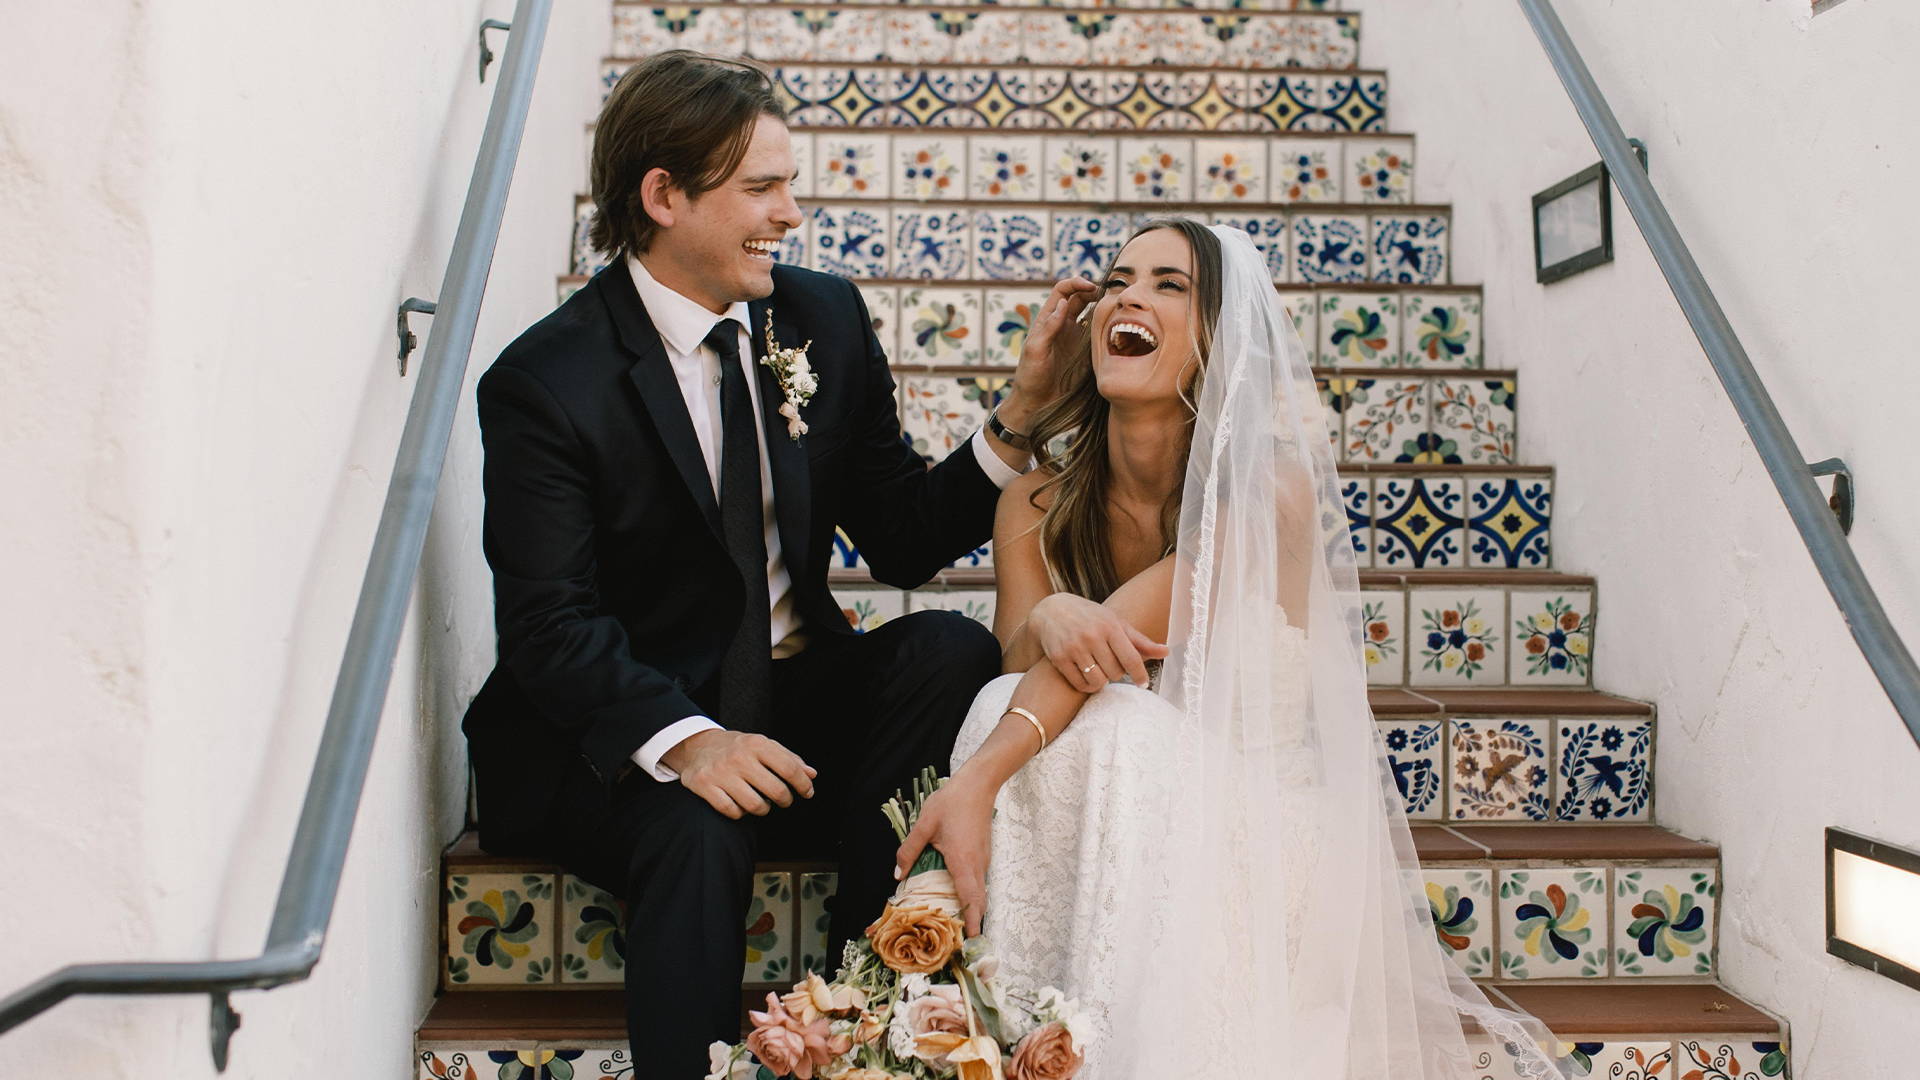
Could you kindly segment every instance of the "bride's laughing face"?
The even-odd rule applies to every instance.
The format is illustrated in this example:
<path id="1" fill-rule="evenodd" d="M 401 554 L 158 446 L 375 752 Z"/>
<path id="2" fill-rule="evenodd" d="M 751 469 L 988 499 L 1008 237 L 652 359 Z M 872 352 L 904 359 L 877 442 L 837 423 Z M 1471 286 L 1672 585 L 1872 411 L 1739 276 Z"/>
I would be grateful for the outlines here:
<path id="1" fill-rule="evenodd" d="M 1180 400 L 1196 369 L 1194 255 L 1184 235 L 1172 228 L 1158 228 L 1135 237 L 1121 251 L 1089 318 L 1093 368 L 1099 393 L 1111 403 L 1150 404 Z"/>

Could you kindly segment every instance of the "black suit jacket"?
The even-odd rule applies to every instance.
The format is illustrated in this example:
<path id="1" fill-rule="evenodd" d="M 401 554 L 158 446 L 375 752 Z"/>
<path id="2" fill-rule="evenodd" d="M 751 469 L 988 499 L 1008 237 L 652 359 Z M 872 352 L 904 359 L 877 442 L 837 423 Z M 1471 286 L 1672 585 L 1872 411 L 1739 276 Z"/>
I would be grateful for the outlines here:
<path id="1" fill-rule="evenodd" d="M 494 577 L 498 660 L 464 718 L 477 775 L 483 843 L 499 849 L 536 834 L 570 765 L 581 756 L 603 783 L 613 783 L 643 742 L 669 724 L 700 712 L 716 718 L 718 665 L 744 611 L 743 582 L 722 547 L 719 512 L 709 474 L 664 347 L 622 260 L 616 260 L 555 311 L 514 340 L 478 383 L 478 413 L 484 448 L 484 549 Z M 858 290 L 842 278 L 776 266 L 773 295 L 750 305 L 755 355 L 763 355 L 769 310 L 781 348 L 813 341 L 808 354 L 820 386 L 802 413 L 811 430 L 796 443 L 776 410 L 783 399 L 770 370 L 757 364 L 779 534 L 799 613 L 810 633 L 851 633 L 826 583 L 835 525 L 844 526 L 879 581 L 911 589 L 989 538 L 998 492 L 967 447 L 930 469 L 902 440 L 892 378 Z"/>

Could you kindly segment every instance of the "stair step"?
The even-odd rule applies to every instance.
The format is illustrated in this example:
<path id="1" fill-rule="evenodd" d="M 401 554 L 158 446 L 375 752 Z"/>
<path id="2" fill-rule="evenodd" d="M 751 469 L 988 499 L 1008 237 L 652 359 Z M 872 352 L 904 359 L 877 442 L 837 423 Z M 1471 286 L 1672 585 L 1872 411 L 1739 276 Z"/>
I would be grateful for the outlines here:
<path id="1" fill-rule="evenodd" d="M 792 123 L 799 126 L 972 128 L 1285 132 L 1379 132 L 1387 129 L 1388 79 L 1383 70 L 1292 70 L 1281 72 L 1166 66 L 1133 67 L 1090 65 L 1063 67 L 822 62 L 792 61 L 768 67 Z M 607 58 L 600 67 L 603 95 L 616 83 L 632 61 Z"/>
<path id="2" fill-rule="evenodd" d="M 842 2 L 827 8 L 783 3 L 717 4 L 665 8 L 620 2 L 613 9 L 613 55 L 630 61 L 677 47 L 768 62 L 807 61 L 1079 65 L 1171 65 L 1188 67 L 1349 69 L 1358 63 L 1360 15 L 1274 11 L 1013 9 L 997 6 L 867 4 Z"/>
<path id="3" fill-rule="evenodd" d="M 1458 824 L 1445 826 L 1423 825 L 1412 828 L 1415 847 L 1423 864 L 1464 862 L 1532 860 L 1562 860 L 1570 863 L 1595 860 L 1666 860 L 1715 861 L 1720 857 L 1717 845 L 1688 838 L 1658 826 L 1638 824 L 1561 824 L 1483 825 Z"/>

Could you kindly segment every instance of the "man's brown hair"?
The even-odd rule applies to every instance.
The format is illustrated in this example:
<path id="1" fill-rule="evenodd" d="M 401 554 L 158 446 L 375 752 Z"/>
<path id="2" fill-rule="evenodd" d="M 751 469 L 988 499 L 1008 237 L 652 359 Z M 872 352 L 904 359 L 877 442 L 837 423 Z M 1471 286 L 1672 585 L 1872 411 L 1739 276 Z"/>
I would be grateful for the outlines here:
<path id="1" fill-rule="evenodd" d="M 588 238 L 595 249 L 611 255 L 645 252 L 659 226 L 643 209 L 642 179 L 654 168 L 666 169 L 673 185 L 694 198 L 719 186 L 740 165 L 761 114 L 785 121 L 786 113 L 767 74 L 755 66 L 683 50 L 672 50 L 655 55 L 629 69 L 610 92 L 596 124 L 591 164 L 591 193 L 596 206 Z"/>

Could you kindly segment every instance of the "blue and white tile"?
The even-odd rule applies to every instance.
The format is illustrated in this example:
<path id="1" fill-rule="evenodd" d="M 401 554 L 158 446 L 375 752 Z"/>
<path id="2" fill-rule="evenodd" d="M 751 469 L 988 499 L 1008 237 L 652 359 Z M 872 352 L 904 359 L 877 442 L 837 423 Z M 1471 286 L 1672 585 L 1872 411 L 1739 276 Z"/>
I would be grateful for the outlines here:
<path id="1" fill-rule="evenodd" d="M 900 391 L 903 414 L 903 429 L 914 450 L 928 461 L 941 461 L 983 426 L 988 413 L 1005 395 L 1009 379 L 999 375 L 962 376 L 909 374 L 902 377 Z"/>
<path id="2" fill-rule="evenodd" d="M 1043 198 L 1049 201 L 1074 202 L 1109 202 L 1117 197 L 1117 140 L 1111 137 L 1091 136 L 1046 137 L 1044 144 Z"/>
<path id="3" fill-rule="evenodd" d="M 1333 284 L 1366 282 L 1369 278 L 1367 219 L 1362 215 L 1296 214 L 1291 216 L 1291 252 L 1289 281 L 1300 284 Z"/>
<path id="4" fill-rule="evenodd" d="M 1296 139 L 1275 139 L 1269 143 L 1270 165 L 1269 199 L 1274 202 L 1295 203 L 1342 202 L 1343 141 L 1336 139 Z"/>
<path id="5" fill-rule="evenodd" d="M 977 365 L 983 362 L 982 339 L 982 291 L 976 287 L 903 287 L 900 291 L 900 341 L 895 357 L 899 364 L 933 366 Z"/>
<path id="6" fill-rule="evenodd" d="M 850 129 L 844 132 L 821 132 L 814 135 L 814 165 L 813 196 L 821 198 L 853 198 L 883 200 L 891 196 L 892 135 Z"/>
<path id="7" fill-rule="evenodd" d="M 592 219 L 596 207 L 589 201 L 583 199 L 576 202 L 573 228 L 571 270 L 574 275 L 590 276 L 606 266 L 607 255 L 594 249 L 589 238 Z"/>
<path id="8" fill-rule="evenodd" d="M 991 631 L 995 606 L 995 592 L 990 589 L 952 589 L 946 590 L 922 589 L 909 593 L 909 611 L 940 610 L 953 611 L 975 620 Z"/>
<path id="9" fill-rule="evenodd" d="M 899 337 L 899 289 L 894 286 L 886 286 L 862 284 L 859 288 L 877 339 L 890 360 L 897 357 Z"/>
<path id="10" fill-rule="evenodd" d="M 1468 565 L 1477 568 L 1543 569 L 1551 567 L 1550 538 L 1552 503 L 1552 479 L 1546 476 L 1524 475 L 1520 476 L 1477 476 L 1470 479 L 1468 503 L 1469 552 Z"/>
<path id="11" fill-rule="evenodd" d="M 1314 364 L 1323 367 L 1354 368 L 1378 368 L 1395 364 L 1399 355 L 1400 317 L 1400 298 L 1392 292 L 1321 291 Z"/>
<path id="12" fill-rule="evenodd" d="M 1385 570 L 1454 569 L 1466 567 L 1463 478 L 1450 476 L 1400 476 L 1381 474 L 1373 478 L 1372 515 L 1373 567 Z M 1476 674 L 1475 683 L 1503 682 L 1504 670 Z"/>
<path id="13" fill-rule="evenodd" d="M 1615 973 L 1623 977 L 1675 976 L 1712 977 L 1715 973 L 1717 906 L 1719 887 L 1717 866 L 1710 864 L 1617 869 L 1614 889 Z"/>
<path id="14" fill-rule="evenodd" d="M 1396 686 L 1405 683 L 1408 636 L 1406 597 L 1404 590 L 1397 587 L 1390 589 L 1366 589 L 1361 594 L 1364 649 L 1369 685 Z M 1432 808 L 1437 816 L 1437 805 Z"/>
<path id="15" fill-rule="evenodd" d="M 991 569 L 993 565 L 991 543 L 981 546 L 955 560 L 949 565 L 953 568 L 962 569 Z"/>
<path id="16" fill-rule="evenodd" d="M 1403 293 L 1403 332 L 1399 364 L 1406 367 L 1476 369 L 1485 367 L 1481 296 L 1476 293 L 1414 293 Z"/>
<path id="17" fill-rule="evenodd" d="M 1404 717 L 1377 721 L 1376 725 L 1387 762 L 1409 819 L 1415 821 L 1438 821 L 1443 819 L 1447 781 L 1446 746 L 1448 735 L 1445 721 L 1436 717 Z"/>
<path id="18" fill-rule="evenodd" d="M 1237 77 L 1237 73 L 1185 71 L 1149 67 L 1143 74 L 1134 101 L 1143 95 L 1158 108 L 1141 123 L 1136 115 L 1135 126 L 1156 130 L 1189 130 L 1208 129 L 1213 126 L 1201 114 L 1212 109 L 1231 109 L 1225 99 L 1209 104 L 1215 98 L 1223 98 L 1222 77 Z M 1122 113 L 1129 113 L 1129 102 L 1120 106 Z"/>
<path id="19" fill-rule="evenodd" d="M 1316 130 L 1340 131 L 1360 133 L 1382 131 L 1386 126 L 1387 80 L 1377 75 L 1356 73 L 1348 75 L 1320 76 L 1319 109 L 1314 120 Z"/>
<path id="20" fill-rule="evenodd" d="M 1316 292 L 1283 290 L 1279 294 L 1281 302 L 1292 318 L 1303 343 L 1316 341 L 1318 332 L 1318 300 Z M 1270 266 L 1276 257 L 1284 263 L 1285 251 L 1285 235 L 1283 230 L 1272 250 L 1268 253 Z M 1216 215 L 1215 222 L 1224 223 L 1220 216 Z M 1284 219 L 1279 219 L 1281 224 L 1284 231 Z"/>
<path id="21" fill-rule="evenodd" d="M 905 594 L 899 590 L 882 586 L 850 586 L 842 585 L 831 588 L 835 601 L 855 631 L 861 633 L 869 632 L 906 613 Z"/>
<path id="22" fill-rule="evenodd" d="M 1555 817 L 1559 820 L 1589 822 L 1642 822 L 1651 820 L 1653 723 L 1648 717 L 1561 718 L 1558 722 Z"/>
<path id="23" fill-rule="evenodd" d="M 963 199 L 966 194 L 965 170 L 967 137 L 961 134 L 905 133 L 893 136 L 893 160 L 892 191 L 894 199 L 907 200 Z"/>
<path id="24" fill-rule="evenodd" d="M 1287 216 L 1283 214 L 1236 211 L 1216 211 L 1212 216 L 1212 223 L 1235 227 L 1248 234 L 1267 262 L 1269 273 L 1275 281 L 1286 281 L 1290 232 Z M 1303 333 L 1303 340 L 1312 340 Z"/>
<path id="25" fill-rule="evenodd" d="M 1499 913 L 1501 955 L 1499 977 L 1509 980 L 1603 978 L 1609 975 L 1610 908 L 1606 867 L 1602 866 L 1511 869 L 1498 871 Z"/>
<path id="26" fill-rule="evenodd" d="M 805 132 L 791 132 L 790 143 L 796 166 L 796 174 L 791 189 L 796 198 L 810 198 L 814 195 L 815 169 L 815 135 Z"/>
<path id="27" fill-rule="evenodd" d="M 1372 281 L 1429 285 L 1446 283 L 1450 276 L 1449 262 L 1450 230 L 1447 217 L 1441 215 L 1375 213 L 1371 219 Z"/>
<path id="28" fill-rule="evenodd" d="M 1429 380 L 1416 377 L 1369 376 L 1345 380 L 1345 393 L 1343 461 L 1385 463 L 1411 458 L 1410 449 L 1418 446 L 1420 436 L 1429 430 L 1430 417 Z M 1322 306 L 1321 330 L 1326 333 L 1328 315 Z"/>
<path id="29" fill-rule="evenodd" d="M 1119 187 L 1121 200 L 1133 202 L 1186 202 L 1192 200 L 1193 182 L 1194 141 L 1188 138 L 1161 136 L 1157 137 L 1124 137 L 1119 140 Z"/>
<path id="30" fill-rule="evenodd" d="M 868 569 L 855 543 L 843 528 L 836 527 L 828 569 Z"/>
<path id="31" fill-rule="evenodd" d="M 1591 684 L 1594 634 L 1594 591 L 1587 587 L 1559 589 L 1514 589 L 1510 597 L 1511 635 L 1515 642 L 1509 679 L 1514 685 L 1583 686 Z"/>
<path id="32" fill-rule="evenodd" d="M 1448 820 L 1476 822 L 1543 821 L 1551 819 L 1547 721 L 1511 718 L 1456 718 L 1451 721 Z"/>
<path id="33" fill-rule="evenodd" d="M 1259 203 L 1268 200 L 1267 146 L 1259 139 L 1214 138 L 1200 139 L 1195 146 L 1194 195 L 1196 201 L 1218 203 Z"/>
<path id="34" fill-rule="evenodd" d="M 1404 204 L 1413 202 L 1414 140 L 1410 137 L 1393 137 L 1365 141 L 1346 140 L 1345 202 L 1355 203 Z"/>
<path id="35" fill-rule="evenodd" d="M 1340 497 L 1349 539 L 1354 552 L 1354 564 L 1359 570 L 1373 567 L 1373 539 L 1372 524 L 1374 477 L 1370 474 L 1350 473 L 1341 478 Z M 1377 657 L 1369 654 L 1368 666 L 1370 673 L 1392 653 L 1384 653 Z M 1399 607 L 1404 621 L 1404 603 Z M 1399 667 L 1403 675 L 1404 663 Z M 1402 646 L 1395 644 L 1396 651 Z"/>
<path id="36" fill-rule="evenodd" d="M 1245 109 L 1254 121 L 1251 129 L 1272 132 L 1308 132 L 1326 129 L 1326 119 L 1319 111 L 1322 95 L 1322 77 L 1292 74 L 1284 72 L 1252 71 L 1246 75 Z"/>
<path id="37" fill-rule="evenodd" d="M 1443 687 L 1498 686 L 1504 683 L 1506 596 L 1501 588 L 1437 585 L 1412 587 L 1409 591 L 1409 685 Z M 1545 721 L 1530 722 L 1540 745 L 1531 757 L 1541 768 L 1536 784 L 1528 785 L 1539 792 L 1541 818 L 1547 817 L 1550 780 L 1547 755 L 1549 728 Z M 1480 764 L 1491 767 L 1499 764 L 1490 759 Z"/>
<path id="38" fill-rule="evenodd" d="M 798 227 L 790 230 L 782 237 L 780 249 L 776 257 L 778 262 L 791 266 L 806 268 L 813 266 L 812 223 L 811 215 L 803 216 Z"/>
<path id="39" fill-rule="evenodd" d="M 1051 219 L 1051 243 L 1055 277 L 1082 276 L 1097 280 L 1117 256 L 1129 233 L 1129 221 L 1125 214 L 1104 214 L 1056 209 Z"/>
<path id="40" fill-rule="evenodd" d="M 1432 419 L 1429 428 L 1434 434 L 1457 444 L 1459 455 L 1466 463 L 1512 465 L 1516 459 L 1516 430 L 1517 390 L 1514 379 L 1508 377 L 1472 378 L 1443 377 L 1431 379 Z"/>
<path id="41" fill-rule="evenodd" d="M 1422 875 L 1436 936 L 1443 950 L 1455 960 L 1470 978 L 1486 978 L 1495 975 L 1495 935 L 1494 870 L 1481 868 L 1423 868 Z M 1436 721 L 1423 721 L 1423 725 L 1438 729 L 1440 724 Z"/>
<path id="42" fill-rule="evenodd" d="M 980 200 L 1036 201 L 1042 196 L 1043 142 L 1041 137 L 995 133 L 975 135 L 969 138 L 968 191 L 972 198 Z"/>
<path id="43" fill-rule="evenodd" d="M 1049 246 L 1049 228 L 1052 215 L 1047 210 L 1013 209 L 1002 210 L 981 209 L 972 211 L 973 265 L 978 276 L 984 279 L 1030 281 L 1043 280 L 1051 275 L 1053 261 Z"/>
<path id="44" fill-rule="evenodd" d="M 1029 288 L 988 288 L 985 293 L 985 316 L 983 326 L 986 336 L 985 363 L 989 365 L 1015 365 L 1032 325 L 1048 296 L 1048 291 Z"/>
<path id="45" fill-rule="evenodd" d="M 885 278 L 890 271 L 891 254 L 892 210 L 885 206 L 836 205 L 816 207 L 813 214 L 814 269 L 850 278 Z"/>
<path id="46" fill-rule="evenodd" d="M 903 207 L 894 210 L 894 227 L 892 277 L 941 281 L 965 280 L 972 277 L 972 232 L 969 221 L 971 214 L 964 209 L 932 207 Z"/>

